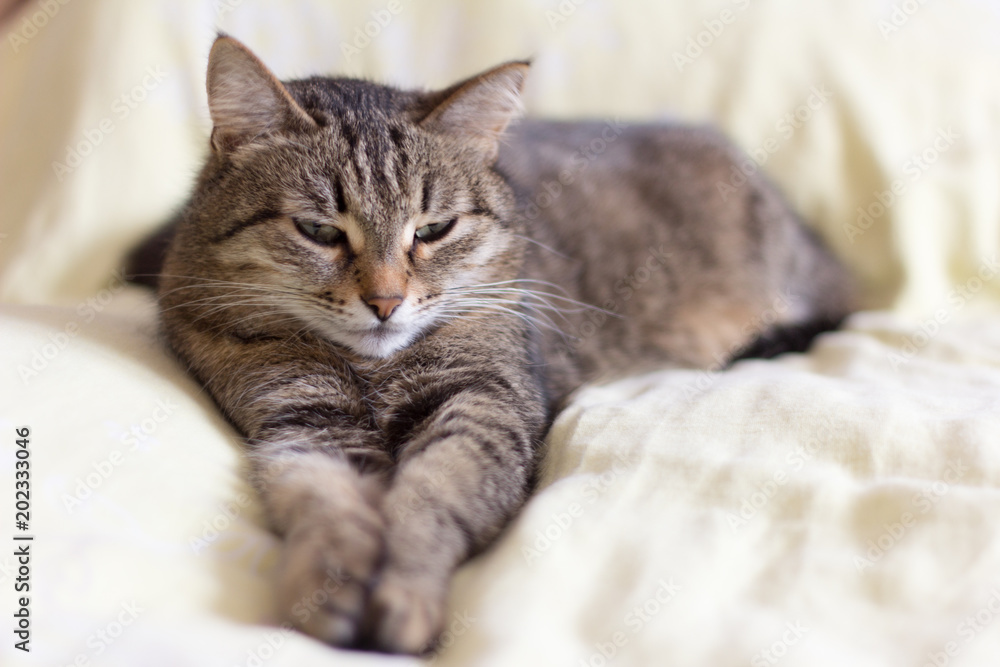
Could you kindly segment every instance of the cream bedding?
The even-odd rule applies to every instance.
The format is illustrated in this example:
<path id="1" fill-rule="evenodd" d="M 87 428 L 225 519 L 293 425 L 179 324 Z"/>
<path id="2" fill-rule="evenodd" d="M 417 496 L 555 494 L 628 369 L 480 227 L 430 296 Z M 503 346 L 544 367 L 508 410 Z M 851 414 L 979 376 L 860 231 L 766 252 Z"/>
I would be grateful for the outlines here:
<path id="1" fill-rule="evenodd" d="M 742 363 L 725 372 L 662 372 L 581 391 L 553 428 L 540 491 L 493 549 L 460 570 L 450 602 L 452 615 L 436 665 L 992 665 L 1000 655 L 1000 270 L 1000 45 L 1000 18 L 989 3 L 719 1 L 697 3 L 507 2 L 187 2 L 32 2 L 4 26 L 6 45 L 0 52 L 0 373 L 0 486 L 3 541 L 14 534 L 15 427 L 32 428 L 31 654 L 16 651 L 11 633 L 0 644 L 0 665 L 234 665 L 417 664 L 419 660 L 337 651 L 277 626 L 270 590 L 278 549 L 242 476 L 238 438 L 157 342 L 152 299 L 113 277 L 121 254 L 181 202 L 204 148 L 208 127 L 203 94 L 203 63 L 216 24 L 249 43 L 283 77 L 326 71 L 372 76 L 409 85 L 440 85 L 506 58 L 535 57 L 527 104 L 532 114 L 676 118 L 718 122 L 750 152 L 856 272 L 868 307 L 805 354 Z M 7 546 L 0 549 L 0 614 L 12 618 L 17 563 Z"/>

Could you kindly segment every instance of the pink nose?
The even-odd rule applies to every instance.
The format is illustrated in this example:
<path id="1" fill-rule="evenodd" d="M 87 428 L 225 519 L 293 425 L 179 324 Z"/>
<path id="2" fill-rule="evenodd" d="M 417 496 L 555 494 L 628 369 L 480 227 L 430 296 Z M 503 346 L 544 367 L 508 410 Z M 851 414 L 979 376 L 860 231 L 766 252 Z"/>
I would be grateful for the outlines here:
<path id="1" fill-rule="evenodd" d="M 388 297 L 374 296 L 365 298 L 365 301 L 376 315 L 380 321 L 386 321 L 403 301 L 403 297 L 394 296 Z"/>

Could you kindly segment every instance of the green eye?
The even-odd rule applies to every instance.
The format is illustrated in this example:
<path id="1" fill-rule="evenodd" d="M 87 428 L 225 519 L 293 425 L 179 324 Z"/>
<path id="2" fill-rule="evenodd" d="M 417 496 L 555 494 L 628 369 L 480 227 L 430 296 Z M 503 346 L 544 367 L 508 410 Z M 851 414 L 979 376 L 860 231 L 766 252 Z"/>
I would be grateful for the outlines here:
<path id="1" fill-rule="evenodd" d="M 437 240 L 443 237 L 452 227 L 458 218 L 454 218 L 448 221 L 436 223 L 418 228 L 415 232 L 416 239 L 425 242 L 429 242 Z"/>
<path id="2" fill-rule="evenodd" d="M 343 242 L 346 238 L 344 232 L 335 226 L 296 218 L 292 218 L 301 233 L 318 243 L 324 245 L 334 245 Z"/>

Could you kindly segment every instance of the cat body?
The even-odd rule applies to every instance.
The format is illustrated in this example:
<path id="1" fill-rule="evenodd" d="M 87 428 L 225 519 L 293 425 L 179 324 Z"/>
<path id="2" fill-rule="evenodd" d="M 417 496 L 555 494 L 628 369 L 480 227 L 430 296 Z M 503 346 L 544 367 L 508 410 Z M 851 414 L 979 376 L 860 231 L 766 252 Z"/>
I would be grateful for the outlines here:
<path id="1" fill-rule="evenodd" d="M 214 125 L 211 154 L 174 229 L 158 282 L 162 327 L 169 344 L 248 441 L 249 472 L 275 530 L 286 539 L 278 586 L 281 609 L 300 628 L 335 645 L 417 653 L 430 647 L 442 626 L 450 576 L 465 559 L 487 546 L 527 498 L 548 426 L 569 394 L 583 383 L 656 367 L 717 368 L 783 328 L 830 326 L 849 312 L 848 280 L 839 265 L 799 222 L 770 185 L 757 176 L 724 198 L 716 185 L 727 182 L 740 155 L 713 130 L 672 126 L 526 121 L 507 127 L 517 115 L 526 63 L 509 63 L 439 92 L 402 91 L 363 81 L 320 78 L 281 83 L 243 45 L 223 35 L 213 47 L 208 74 L 209 103 Z M 312 613 L 300 603 L 322 589 L 328 602 Z"/>
<path id="2" fill-rule="evenodd" d="M 722 368 L 761 337 L 780 329 L 816 324 L 830 328 L 848 312 L 850 282 L 839 265 L 797 218 L 771 185 L 758 177 L 724 197 L 717 185 L 730 183 L 733 167 L 746 158 L 712 128 L 663 125 L 525 120 L 508 131 L 497 166 L 520 195 L 520 205 L 533 243 L 526 250 L 525 277 L 558 284 L 572 300 L 598 306 L 601 310 L 577 310 L 557 320 L 567 335 L 543 331 L 544 353 L 558 398 L 584 382 L 620 376 L 655 367 Z"/>

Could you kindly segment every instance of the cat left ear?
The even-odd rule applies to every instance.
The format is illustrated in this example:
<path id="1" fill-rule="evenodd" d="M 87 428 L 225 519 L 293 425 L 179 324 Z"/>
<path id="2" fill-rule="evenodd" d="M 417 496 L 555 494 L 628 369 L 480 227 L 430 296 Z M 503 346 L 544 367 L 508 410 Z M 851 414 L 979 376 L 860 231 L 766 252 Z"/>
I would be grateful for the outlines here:
<path id="1" fill-rule="evenodd" d="M 482 152 L 487 162 L 492 163 L 497 159 L 499 139 L 508 124 L 522 113 L 521 91 L 530 65 L 526 62 L 517 61 L 504 64 L 471 78 L 443 91 L 444 99 L 420 122 L 420 126 L 428 131 L 455 136 Z"/>
<path id="2" fill-rule="evenodd" d="M 229 151 L 262 135 L 278 131 L 306 131 L 317 128 L 315 121 L 300 107 L 277 77 L 245 46 L 233 38 L 221 34 L 213 44 L 209 57 L 207 80 L 208 103 L 213 124 L 211 142 L 213 149 L 219 152 Z"/>

